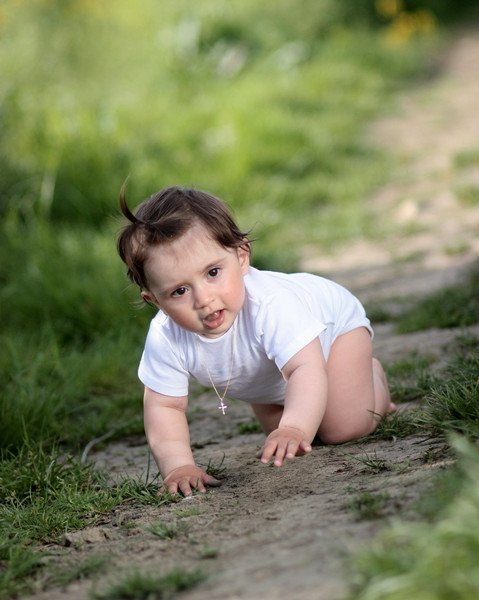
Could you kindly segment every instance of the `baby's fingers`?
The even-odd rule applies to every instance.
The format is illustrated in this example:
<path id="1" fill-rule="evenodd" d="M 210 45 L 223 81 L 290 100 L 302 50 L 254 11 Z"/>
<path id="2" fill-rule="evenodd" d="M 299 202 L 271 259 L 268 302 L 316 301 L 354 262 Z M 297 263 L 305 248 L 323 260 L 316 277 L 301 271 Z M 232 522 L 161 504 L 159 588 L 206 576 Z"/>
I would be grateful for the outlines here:
<path id="1" fill-rule="evenodd" d="M 297 455 L 301 446 L 301 444 L 295 439 L 293 439 L 288 442 L 285 454 L 286 458 L 291 460 L 292 459 Z"/>
<path id="2" fill-rule="evenodd" d="M 277 450 L 277 443 L 272 441 L 268 442 L 268 439 L 258 454 L 258 457 L 260 457 L 263 464 L 268 464 L 274 454 Z"/>
<path id="3" fill-rule="evenodd" d="M 206 488 L 200 479 L 183 479 L 178 482 L 179 491 L 185 496 L 191 496 L 194 489 L 202 493 L 206 493 Z"/>
<path id="4" fill-rule="evenodd" d="M 211 476 L 209 476 L 209 479 L 205 481 L 205 484 L 209 487 L 217 487 L 221 486 L 221 481 Z"/>
<path id="5" fill-rule="evenodd" d="M 202 493 L 206 493 L 206 485 L 214 487 L 218 486 L 222 483 L 211 476 L 206 474 L 203 470 L 195 466 L 186 465 L 178 468 L 173 471 L 165 478 L 163 484 L 173 496 L 179 491 L 186 496 L 191 496 L 194 490 Z"/>
<path id="6" fill-rule="evenodd" d="M 312 452 L 312 448 L 311 444 L 306 441 L 302 441 L 299 445 L 299 446 L 296 453 L 297 456 L 301 456 L 308 453 Z"/>
<path id="7" fill-rule="evenodd" d="M 277 440 L 271 440 L 270 442 L 266 441 L 262 455 L 261 460 L 264 464 L 270 463 L 269 462 L 274 455 L 274 466 L 282 466 L 285 456 L 291 457 L 288 455 L 292 452 L 291 458 L 293 458 L 295 454 L 296 448 L 290 448 L 290 443 L 286 440 L 281 439 Z"/>
<path id="8" fill-rule="evenodd" d="M 206 475 L 199 477 L 191 477 L 186 480 L 181 480 L 179 483 L 179 488 L 182 493 L 186 496 L 191 496 L 194 490 L 201 493 L 206 493 L 208 487 L 217 487 L 221 485 L 221 482 L 213 477 L 208 475 Z"/>
<path id="9" fill-rule="evenodd" d="M 172 481 L 167 484 L 163 485 L 160 489 L 160 493 L 165 493 L 166 491 L 173 496 L 180 492 L 184 494 L 182 495 L 188 496 L 192 496 L 192 491 L 191 487 L 188 482 L 189 481 L 183 480 L 177 481 Z"/>
<path id="10" fill-rule="evenodd" d="M 279 428 L 271 433 L 268 437 L 263 447 L 260 451 L 257 456 L 261 457 L 261 461 L 266 464 L 270 461 L 273 456 L 275 457 L 274 466 L 281 466 L 286 458 L 290 460 L 296 456 L 306 454 L 311 452 L 312 448 L 308 441 L 304 439 L 302 433 L 294 428 Z"/>

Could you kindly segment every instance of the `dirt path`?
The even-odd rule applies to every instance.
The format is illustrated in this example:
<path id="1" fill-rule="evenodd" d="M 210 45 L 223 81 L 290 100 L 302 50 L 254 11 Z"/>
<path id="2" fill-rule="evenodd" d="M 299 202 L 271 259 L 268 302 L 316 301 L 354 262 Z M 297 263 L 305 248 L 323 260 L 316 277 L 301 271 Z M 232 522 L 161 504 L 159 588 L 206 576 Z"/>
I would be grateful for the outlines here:
<path id="1" fill-rule="evenodd" d="M 191 427 L 197 461 L 202 465 L 224 463 L 223 485 L 203 497 L 197 496 L 160 508 L 120 508 L 97 527 L 66 536 L 64 547 L 50 548 L 58 553 L 54 563 L 71 560 L 77 563 L 95 555 L 108 555 L 108 574 L 94 584 L 99 589 L 132 570 L 164 574 L 174 567 L 186 570 L 202 568 L 209 578 L 180 597 L 186 599 L 339 600 L 349 590 L 350 554 L 366 546 L 373 535 L 386 524 L 388 515 L 412 516 L 413 501 L 428 490 L 430 475 L 444 466 L 438 447 L 414 437 L 404 440 L 374 442 L 338 447 L 317 446 L 310 456 L 294 460 L 280 469 L 264 466 L 254 458 L 263 436 L 256 433 L 238 435 L 237 424 L 251 421 L 249 407 L 231 402 L 228 417 L 221 416 L 211 395 L 205 394 L 195 402 Z M 479 257 L 479 203 L 469 207 L 457 198 L 458 186 L 479 186 L 478 166 L 454 167 L 457 153 L 479 148 L 479 76 L 479 32 L 465 32 L 443 58 L 438 77 L 403 96 L 396 114 L 372 127 L 371 136 L 396 154 L 398 163 L 402 165 L 389 184 L 370 199 L 372 210 L 392 216 L 396 227 L 378 242 L 359 241 L 330 257 L 318 257 L 308 249 L 303 268 L 327 274 L 351 288 L 366 302 L 381 302 L 393 309 L 408 299 L 459 280 L 467 266 Z M 423 353 L 432 354 L 440 361 L 447 355 L 456 331 L 430 331 L 408 336 L 394 336 L 389 326 L 376 327 L 376 354 L 387 362 Z M 148 451 L 143 439 L 109 445 L 106 452 L 91 454 L 95 461 L 117 473 L 145 475 Z M 358 520 L 346 504 L 365 491 L 389 494 L 382 509 L 383 520 Z M 34 600 L 82 600 L 88 598 L 93 581 L 86 580 L 33 596 Z M 177 524 L 180 532 L 173 540 L 164 540 L 143 529 L 158 521 Z M 368 456 L 383 462 L 384 469 L 380 473 L 365 472 L 363 460 Z M 479 326 L 472 329 L 479 336 Z M 437 451 L 436 460 L 429 459 Z"/>
<path id="2" fill-rule="evenodd" d="M 464 272 L 479 256 L 479 112 L 476 107 L 479 96 L 479 34 L 476 28 L 464 32 L 439 60 L 437 76 L 412 89 L 400 100 L 394 114 L 371 127 L 370 137 L 388 151 L 395 160 L 395 173 L 391 175 L 389 183 L 368 200 L 370 208 L 384 226 L 382 239 L 372 241 L 361 240 L 337 250 L 335 255 L 318 257 L 315 249 L 307 249 L 303 267 L 308 270 L 326 273 L 356 292 L 364 302 L 377 300 L 412 299 L 460 280 Z M 461 155 L 475 154 L 475 164 L 458 166 Z M 475 198 L 468 203 L 467 192 Z"/>

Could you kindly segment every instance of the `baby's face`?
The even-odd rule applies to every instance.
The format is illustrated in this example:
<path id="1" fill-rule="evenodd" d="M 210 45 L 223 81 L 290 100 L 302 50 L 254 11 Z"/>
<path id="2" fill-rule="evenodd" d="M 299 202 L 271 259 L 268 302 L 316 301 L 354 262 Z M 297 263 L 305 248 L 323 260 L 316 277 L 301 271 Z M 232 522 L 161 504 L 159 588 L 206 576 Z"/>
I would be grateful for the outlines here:
<path id="1" fill-rule="evenodd" d="M 245 294 L 243 277 L 249 270 L 249 253 L 246 248 L 233 249 L 224 247 L 212 239 L 207 229 L 199 223 L 187 231 L 184 235 L 170 243 L 159 245 L 151 249 L 145 267 L 147 278 L 150 283 L 149 290 L 142 292 L 142 296 L 148 301 L 152 302 L 182 328 L 209 337 L 217 337 L 223 335 L 232 325 L 244 302 Z"/>

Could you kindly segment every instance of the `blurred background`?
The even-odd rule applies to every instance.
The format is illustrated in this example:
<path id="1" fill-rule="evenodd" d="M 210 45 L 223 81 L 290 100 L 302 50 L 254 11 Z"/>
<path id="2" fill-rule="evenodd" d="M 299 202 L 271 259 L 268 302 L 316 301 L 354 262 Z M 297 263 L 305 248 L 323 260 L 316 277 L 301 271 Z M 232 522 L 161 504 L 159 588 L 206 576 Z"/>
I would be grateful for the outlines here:
<path id="1" fill-rule="evenodd" d="M 129 288 L 114 243 L 119 226 L 118 195 L 123 181 L 130 174 L 127 195 L 131 207 L 167 185 L 192 185 L 222 197 L 231 206 L 242 228 L 254 228 L 254 265 L 288 271 L 298 268 L 302 247 L 312 246 L 326 253 L 343 241 L 382 235 L 363 198 L 386 180 L 391 158 L 363 135 L 369 122 L 387 113 L 396 95 L 410 85 L 433 76 L 439 50 L 455 25 L 466 20 L 479 3 L 469 0 L 243 0 L 199 0 L 193 3 L 182 0 L 4 0 L 0 6 L 0 295 L 1 357 L 0 436 L 2 449 L 16 450 L 29 439 L 79 446 L 113 426 L 120 434 L 141 432 L 141 390 L 135 374 L 151 312 L 136 308 L 137 291 Z"/>

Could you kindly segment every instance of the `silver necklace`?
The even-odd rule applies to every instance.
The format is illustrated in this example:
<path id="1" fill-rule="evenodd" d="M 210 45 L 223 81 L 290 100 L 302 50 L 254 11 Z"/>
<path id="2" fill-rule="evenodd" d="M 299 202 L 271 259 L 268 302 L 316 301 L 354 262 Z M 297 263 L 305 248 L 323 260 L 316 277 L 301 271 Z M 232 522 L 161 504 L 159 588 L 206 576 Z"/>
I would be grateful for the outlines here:
<path id="1" fill-rule="evenodd" d="M 222 412 L 224 416 L 227 406 L 224 402 L 231 381 L 234 361 L 235 348 L 236 326 L 235 328 L 236 323 L 233 323 L 232 348 L 231 354 L 231 358 L 230 371 L 227 383 L 223 394 L 220 395 L 210 373 L 200 344 L 198 340 L 198 334 L 195 334 L 195 339 L 199 354 L 204 367 L 207 373 L 212 386 L 220 402 L 218 407 Z"/>

